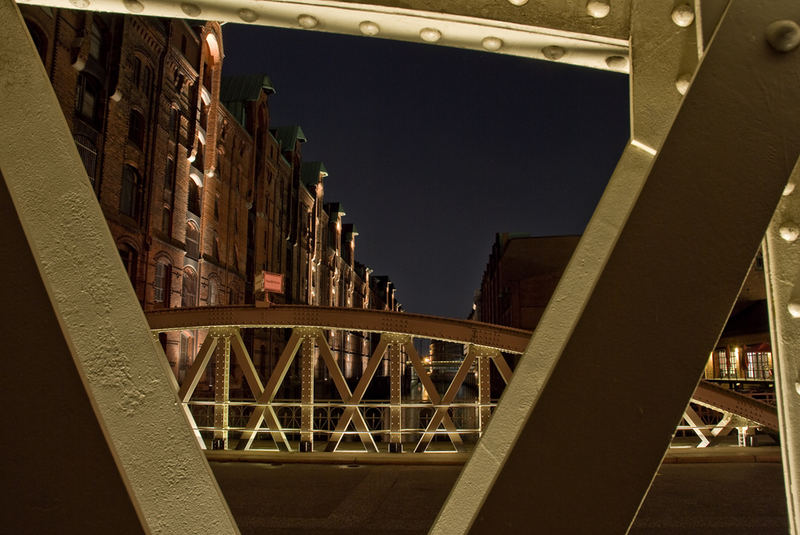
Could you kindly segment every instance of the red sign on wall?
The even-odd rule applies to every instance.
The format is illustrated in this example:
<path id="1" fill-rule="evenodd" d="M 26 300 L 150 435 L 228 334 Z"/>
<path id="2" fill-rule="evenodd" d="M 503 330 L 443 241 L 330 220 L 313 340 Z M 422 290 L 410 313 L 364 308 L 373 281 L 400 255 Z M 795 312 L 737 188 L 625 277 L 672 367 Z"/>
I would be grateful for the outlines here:
<path id="1" fill-rule="evenodd" d="M 255 285 L 257 291 L 260 291 L 283 294 L 283 274 L 274 273 L 263 271 L 258 275 L 256 277 Z"/>

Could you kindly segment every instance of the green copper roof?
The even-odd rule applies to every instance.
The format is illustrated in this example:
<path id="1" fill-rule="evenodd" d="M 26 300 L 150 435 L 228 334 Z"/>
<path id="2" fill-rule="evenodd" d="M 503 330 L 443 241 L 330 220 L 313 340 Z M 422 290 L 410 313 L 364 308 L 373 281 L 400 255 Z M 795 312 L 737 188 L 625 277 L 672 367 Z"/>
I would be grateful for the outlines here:
<path id="1" fill-rule="evenodd" d="M 302 143 L 308 141 L 300 126 L 296 125 L 279 127 L 275 131 L 275 136 L 280 143 L 283 151 L 293 151 L 298 141 Z"/>
<path id="2" fill-rule="evenodd" d="M 342 205 L 338 202 L 331 202 L 329 203 L 325 203 L 324 206 L 325 211 L 329 213 L 330 215 L 341 214 L 342 216 L 346 215 Z"/>
<path id="3" fill-rule="evenodd" d="M 315 186 L 319 181 L 320 176 L 324 177 L 328 175 L 328 173 L 323 162 L 303 162 L 301 166 L 301 179 L 304 184 L 311 187 Z"/>
<path id="4" fill-rule="evenodd" d="M 271 80 L 266 74 L 253 74 L 251 75 L 227 76 L 222 77 L 220 89 L 220 100 L 225 102 L 244 101 L 254 101 L 258 99 L 262 90 L 266 91 L 269 94 L 274 94 L 275 90 Z"/>
<path id="5" fill-rule="evenodd" d="M 257 74 L 253 75 L 246 75 L 222 77 L 220 89 L 220 101 L 231 113 L 238 122 L 244 126 L 246 123 L 246 103 L 257 100 L 262 90 L 266 91 L 269 94 L 274 94 L 275 90 L 269 76 L 262 74 Z"/>

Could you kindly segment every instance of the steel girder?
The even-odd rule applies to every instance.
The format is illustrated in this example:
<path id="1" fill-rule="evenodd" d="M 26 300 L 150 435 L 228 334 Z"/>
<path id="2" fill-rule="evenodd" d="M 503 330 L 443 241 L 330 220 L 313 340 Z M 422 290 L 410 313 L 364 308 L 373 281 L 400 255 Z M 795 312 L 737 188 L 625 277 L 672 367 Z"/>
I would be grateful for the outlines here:
<path id="1" fill-rule="evenodd" d="M 728 11 L 674 121 L 672 117 L 692 79 L 690 30 L 699 50 L 709 39 L 695 27 L 711 28 L 690 5 L 668 1 L 624 3 L 552 1 L 490 5 L 474 2 L 430 5 L 333 2 L 176 2 L 73 0 L 42 5 L 247 22 L 370 35 L 497 51 L 631 73 L 633 136 L 527 352 L 533 355 L 517 372 L 489 428 L 432 529 L 437 533 L 484 532 L 496 525 L 557 531 L 621 532 L 627 529 L 666 447 L 666 438 L 680 417 L 730 306 L 799 153 L 796 117 L 798 52 L 778 53 L 765 42 L 766 27 L 776 19 L 800 20 L 799 8 L 792 1 L 735 1 Z M 181 515 L 219 533 L 236 530 L 179 409 L 166 402 L 169 371 L 149 335 L 85 177 L 62 116 L 17 10 L 6 0 L 0 12 L 11 33 L 0 47 L 0 102 L 5 110 L 0 141 L 0 168 L 50 300 L 143 526 L 161 529 L 184 496 L 191 495 L 200 516 Z M 797 256 L 791 237 L 798 210 L 789 191 L 767 240 L 772 320 L 775 331 L 791 527 L 797 533 L 796 446 L 790 437 L 798 414 L 796 375 L 799 303 L 795 295 Z M 172 442 L 145 462 L 154 467 L 171 454 L 187 459 L 182 472 L 191 475 L 192 488 L 132 468 L 145 454 L 120 401 L 136 399 L 134 415 L 147 423 L 170 421 Z M 603 422 L 606 433 L 637 427 L 636 439 L 613 445 L 584 440 Z M 558 417 L 576 398 L 588 409 L 578 423 Z M 114 291 L 85 290 L 86 270 Z M 113 367 L 98 359 L 97 343 L 114 354 Z M 558 480 L 569 486 L 569 500 L 548 487 Z M 77 228 L 90 237 L 85 247 L 74 244 Z M 105 381 L 118 369 L 132 370 L 118 380 Z M 531 432 L 550 427 L 553 432 L 531 439 Z M 666 33 L 664 46 L 645 47 Z"/>

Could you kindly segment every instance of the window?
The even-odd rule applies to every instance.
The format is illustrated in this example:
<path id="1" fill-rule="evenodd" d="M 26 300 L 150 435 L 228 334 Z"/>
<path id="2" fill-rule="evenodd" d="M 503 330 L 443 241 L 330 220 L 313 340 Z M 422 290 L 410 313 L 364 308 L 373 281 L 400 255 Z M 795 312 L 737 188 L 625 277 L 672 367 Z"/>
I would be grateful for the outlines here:
<path id="1" fill-rule="evenodd" d="M 93 186 L 95 182 L 95 178 L 97 158 L 97 150 L 93 140 L 84 135 L 78 135 L 74 136 L 75 143 L 87 173 L 87 174 Z"/>
<path id="2" fill-rule="evenodd" d="M 137 88 L 140 87 L 141 82 L 142 66 L 142 62 L 140 58 L 134 56 L 133 65 L 133 83 Z"/>
<path id="3" fill-rule="evenodd" d="M 187 209 L 194 214 L 199 216 L 201 214 L 200 207 L 200 189 L 196 182 L 192 179 L 189 179 L 188 190 Z"/>
<path id="4" fill-rule="evenodd" d="M 143 115 L 137 110 L 130 111 L 128 139 L 138 147 L 143 149 L 144 143 L 144 123 L 145 123 Z"/>
<path id="5" fill-rule="evenodd" d="M 212 242 L 212 254 L 214 258 L 219 259 L 220 255 L 219 254 L 219 240 L 215 231 Z"/>
<path id="6" fill-rule="evenodd" d="M 164 233 L 171 236 L 171 211 L 169 207 L 165 205 L 162 209 L 161 228 Z"/>
<path id="7" fill-rule="evenodd" d="M 171 140 L 177 142 L 180 129 L 180 111 L 176 107 L 172 107 L 170 111 L 169 124 L 168 128 Z"/>
<path id="8" fill-rule="evenodd" d="M 171 276 L 171 266 L 166 260 L 159 260 L 156 265 L 156 271 L 154 283 L 154 302 L 165 306 L 169 306 L 169 300 Z"/>
<path id="9" fill-rule="evenodd" d="M 199 259 L 199 229 L 192 222 L 188 222 L 186 228 L 186 255 L 194 259 Z"/>
<path id="10" fill-rule="evenodd" d="M 78 78 L 76 100 L 76 111 L 86 120 L 92 123 L 98 123 L 100 118 L 101 84 L 97 79 L 85 73 L 81 73 Z"/>
<path id="11" fill-rule="evenodd" d="M 127 274 L 135 288 L 137 265 L 137 252 L 130 244 L 122 244 L 118 250 Z"/>
<path id="12" fill-rule="evenodd" d="M 144 68 L 143 77 L 142 90 L 147 94 L 149 93 L 152 83 L 154 77 L 153 70 L 149 65 Z"/>
<path id="13" fill-rule="evenodd" d="M 139 210 L 138 193 L 141 183 L 140 177 L 137 171 L 133 166 L 126 164 L 123 172 L 122 187 L 120 197 L 120 213 L 134 218 L 138 217 Z"/>
<path id="14" fill-rule="evenodd" d="M 214 200 L 213 215 L 215 220 L 219 220 L 219 197 L 215 195 Z"/>
<path id="15" fill-rule="evenodd" d="M 172 198 L 172 188 L 174 172 L 174 160 L 172 157 L 168 157 L 167 159 L 164 177 L 164 200 L 169 202 Z"/>
<path id="16" fill-rule="evenodd" d="M 103 56 L 103 30 L 98 22 L 99 16 L 95 14 L 89 38 L 89 56 L 102 64 Z"/>
<path id="17" fill-rule="evenodd" d="M 208 287 L 208 291 L 207 304 L 210 306 L 214 306 L 217 304 L 218 296 L 218 281 L 214 278 L 209 278 Z"/>
<path id="18" fill-rule="evenodd" d="M 196 295 L 197 277 L 195 272 L 191 268 L 184 269 L 182 289 L 182 306 L 189 307 L 196 306 Z"/>
<path id="19" fill-rule="evenodd" d="M 190 355 L 194 355 L 194 336 L 186 332 L 182 332 L 181 337 L 179 357 L 179 370 L 178 381 L 182 382 L 185 377 L 186 371 L 189 366 Z"/>

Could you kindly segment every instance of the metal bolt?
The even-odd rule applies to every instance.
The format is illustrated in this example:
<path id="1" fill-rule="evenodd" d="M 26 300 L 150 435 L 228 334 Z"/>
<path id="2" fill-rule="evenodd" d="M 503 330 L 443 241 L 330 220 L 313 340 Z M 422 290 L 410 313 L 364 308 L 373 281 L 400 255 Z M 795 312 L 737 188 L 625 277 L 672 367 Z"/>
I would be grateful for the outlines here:
<path id="1" fill-rule="evenodd" d="M 319 22 L 316 17 L 306 14 L 301 14 L 297 19 L 300 26 L 307 29 L 313 28 L 317 26 Z"/>
<path id="2" fill-rule="evenodd" d="M 436 42 L 440 40 L 442 36 L 441 32 L 439 30 L 432 28 L 423 28 L 420 32 L 420 36 L 424 41 L 429 42 Z"/>
<path id="3" fill-rule="evenodd" d="M 380 29 L 377 23 L 369 21 L 364 21 L 359 24 L 359 28 L 363 35 L 372 36 L 379 34 Z"/>
<path id="4" fill-rule="evenodd" d="M 779 20 L 773 22 L 766 27 L 766 38 L 769 43 L 776 51 L 783 52 L 788 52 L 794 50 L 800 43 L 800 26 L 792 20 Z"/>
<path id="5" fill-rule="evenodd" d="M 783 196 L 788 196 L 792 194 L 795 188 L 795 184 L 793 182 L 789 182 L 785 187 L 782 193 Z"/>
<path id="6" fill-rule="evenodd" d="M 541 50 L 543 55 L 548 59 L 553 60 L 557 60 L 564 56 L 567 50 L 559 46 L 549 46 L 545 47 Z"/>
<path id="7" fill-rule="evenodd" d="M 616 55 L 607 57 L 605 61 L 608 67 L 613 70 L 617 70 L 621 71 L 627 68 L 628 64 L 628 61 L 626 57 Z"/>
<path id="8" fill-rule="evenodd" d="M 487 37 L 482 40 L 482 46 L 487 50 L 492 51 L 496 51 L 500 49 L 503 45 L 503 41 L 499 38 L 495 37 Z"/>
<path id="9" fill-rule="evenodd" d="M 189 3 L 182 3 L 181 6 L 182 11 L 188 16 L 193 17 L 198 16 L 201 12 L 201 8 L 195 4 Z"/>
<path id="10" fill-rule="evenodd" d="M 688 4 L 679 4 L 673 10 L 671 16 L 673 22 L 680 27 L 688 27 L 693 23 L 695 16 L 693 7 Z"/>
<path id="11" fill-rule="evenodd" d="M 800 303 L 796 302 L 790 302 L 787 306 L 787 308 L 791 316 L 795 318 L 800 318 Z"/>
<path id="12" fill-rule="evenodd" d="M 239 16 L 243 21 L 248 22 L 254 22 L 258 19 L 258 15 L 253 11 L 249 9 L 241 9 L 239 12 Z"/>
<path id="13" fill-rule="evenodd" d="M 779 233 L 782 239 L 788 242 L 792 242 L 796 241 L 799 236 L 800 238 L 800 228 L 798 228 L 798 225 L 792 222 L 785 222 L 779 229 Z"/>
<path id="14" fill-rule="evenodd" d="M 521 6 L 525 5 L 528 1 L 529 0 L 508 0 L 510 3 L 516 6 Z"/>
<path id="15" fill-rule="evenodd" d="M 586 6 L 587 13 L 591 16 L 595 18 L 604 18 L 609 14 L 610 10 L 610 6 L 608 0 L 590 0 Z"/>
<path id="16" fill-rule="evenodd" d="M 681 95 L 685 95 L 689 88 L 691 81 L 691 74 L 684 73 L 680 75 L 676 80 L 675 84 L 678 91 Z"/>

